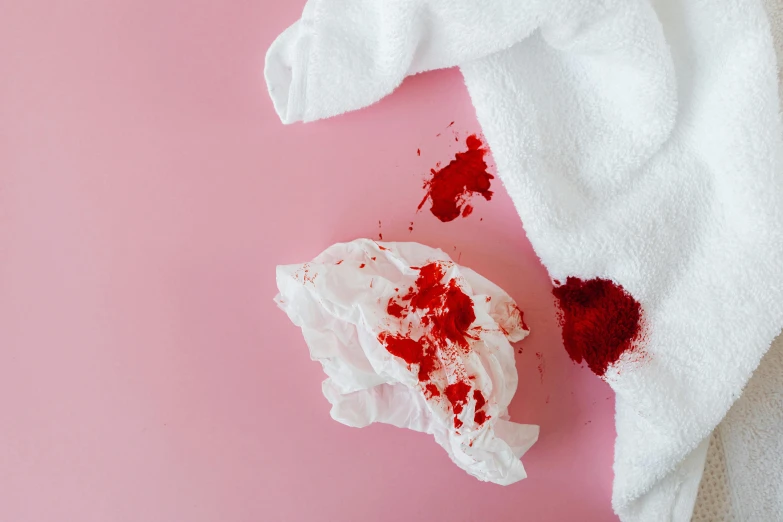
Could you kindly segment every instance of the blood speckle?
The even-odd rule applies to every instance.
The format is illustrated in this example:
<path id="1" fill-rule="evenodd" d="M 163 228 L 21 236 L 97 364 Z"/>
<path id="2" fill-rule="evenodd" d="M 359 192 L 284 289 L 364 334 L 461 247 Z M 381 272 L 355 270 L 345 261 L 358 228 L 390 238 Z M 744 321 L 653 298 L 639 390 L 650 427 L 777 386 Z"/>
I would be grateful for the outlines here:
<path id="1" fill-rule="evenodd" d="M 465 205 L 462 212 L 462 216 L 463 218 L 469 216 L 473 211 L 473 207 L 470 205 Z"/>
<path id="2" fill-rule="evenodd" d="M 485 302 L 489 303 L 491 300 L 491 296 L 486 296 L 485 301 Z"/>
<path id="3" fill-rule="evenodd" d="M 515 304 L 513 304 L 513 311 L 512 315 L 516 320 L 518 317 L 518 322 L 521 328 L 525 330 L 530 331 L 526 324 L 524 320 L 524 314 L 522 310 Z"/>
<path id="4" fill-rule="evenodd" d="M 585 281 L 575 277 L 568 277 L 564 285 L 554 288 L 553 292 L 560 310 L 559 318 L 562 329 L 563 343 L 571 359 L 578 363 L 585 361 L 590 369 L 599 376 L 603 376 L 609 367 L 620 359 L 622 354 L 634 351 L 642 339 L 643 326 L 641 305 L 620 285 L 609 280 L 597 278 Z"/>
<path id="5" fill-rule="evenodd" d="M 545 368 L 544 363 L 543 354 L 540 352 L 536 352 L 535 355 L 539 362 L 537 369 L 539 373 L 542 384 L 543 383 L 544 371 Z"/>
<path id="6" fill-rule="evenodd" d="M 373 261 L 376 261 L 376 257 L 371 257 L 372 262 Z"/>
<path id="7" fill-rule="evenodd" d="M 421 152 L 420 149 L 417 149 L 417 156 L 421 156 Z"/>
<path id="8" fill-rule="evenodd" d="M 444 393 L 452 406 L 455 417 L 455 428 L 458 421 L 457 416 L 463 409 L 466 404 L 468 394 L 471 389 L 471 385 L 463 381 L 459 381 L 449 385 L 445 388 Z"/>
<path id="9" fill-rule="evenodd" d="M 413 230 L 413 228 L 414 222 L 410 222 L 410 224 L 408 228 L 409 232 L 412 232 Z"/>
<path id="10" fill-rule="evenodd" d="M 334 264 L 339 265 L 342 263 L 343 263 L 344 260 L 340 259 L 342 260 L 339 260 Z"/>
<path id="11" fill-rule="evenodd" d="M 473 394 L 474 398 L 476 402 L 476 406 L 475 406 L 477 410 L 482 408 L 486 403 L 485 397 L 484 397 L 482 392 L 480 390 L 476 389 Z"/>
<path id="12" fill-rule="evenodd" d="M 394 317 L 401 318 L 404 316 L 404 312 L 405 308 L 401 305 L 395 302 L 394 298 L 390 298 L 387 307 L 387 313 Z"/>
<path id="13" fill-rule="evenodd" d="M 485 414 L 487 413 L 483 411 L 476 411 L 474 415 L 474 421 L 476 425 L 483 425 L 489 417 Z"/>
<path id="14" fill-rule="evenodd" d="M 364 263 L 360 264 L 359 267 L 360 269 L 365 267 L 367 265 Z"/>
<path id="15" fill-rule="evenodd" d="M 444 222 L 452 221 L 462 214 L 466 216 L 470 214 L 473 208 L 465 204 L 471 195 L 477 192 L 487 200 L 491 200 L 492 192 L 490 188 L 491 180 L 495 177 L 487 171 L 487 165 L 484 158 L 488 150 L 476 135 L 470 135 L 466 140 L 467 150 L 463 152 L 458 152 L 450 163 L 441 169 L 431 169 L 432 178 L 425 183 L 426 195 L 417 209 L 421 209 L 428 199 L 432 202 L 431 211 L 437 218 Z"/>
<path id="16" fill-rule="evenodd" d="M 401 319 L 414 312 L 426 331 L 416 340 L 407 335 L 382 332 L 377 338 L 385 346 L 388 352 L 404 360 L 412 371 L 416 371 L 419 382 L 423 385 L 425 394 L 431 397 L 440 397 L 441 393 L 431 378 L 432 371 L 445 367 L 450 369 L 450 375 L 456 375 L 456 382 L 447 386 L 442 393 L 452 407 L 455 428 L 460 428 L 463 422 L 456 417 L 465 409 L 471 391 L 479 409 L 487 403 L 480 390 L 474 390 L 473 385 L 465 373 L 459 374 L 462 358 L 471 352 L 470 339 L 478 339 L 472 335 L 471 326 L 476 318 L 472 300 L 453 279 L 446 278 L 445 266 L 452 262 L 438 261 L 415 268 L 419 273 L 414 285 L 408 288 L 406 294 L 393 296 L 387 301 L 386 312 L 390 317 Z"/>

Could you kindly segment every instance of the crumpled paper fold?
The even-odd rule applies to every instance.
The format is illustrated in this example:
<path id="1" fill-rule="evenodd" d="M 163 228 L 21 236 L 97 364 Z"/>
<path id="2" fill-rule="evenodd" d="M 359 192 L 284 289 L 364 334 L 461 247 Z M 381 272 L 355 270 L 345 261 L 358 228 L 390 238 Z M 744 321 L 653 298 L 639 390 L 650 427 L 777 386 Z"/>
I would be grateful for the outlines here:
<path id="1" fill-rule="evenodd" d="M 538 426 L 509 422 L 507 408 L 518 386 L 512 342 L 520 341 L 529 333 L 520 310 L 504 290 L 470 269 L 454 263 L 443 251 L 412 242 L 396 243 L 361 239 L 331 246 L 309 263 L 277 266 L 278 306 L 301 328 L 312 359 L 321 363 L 328 377 L 322 384 L 323 393 L 332 406 L 331 417 L 344 424 L 358 428 L 380 422 L 431 434 L 459 467 L 478 479 L 506 486 L 527 477 L 520 458 L 538 438 Z"/>

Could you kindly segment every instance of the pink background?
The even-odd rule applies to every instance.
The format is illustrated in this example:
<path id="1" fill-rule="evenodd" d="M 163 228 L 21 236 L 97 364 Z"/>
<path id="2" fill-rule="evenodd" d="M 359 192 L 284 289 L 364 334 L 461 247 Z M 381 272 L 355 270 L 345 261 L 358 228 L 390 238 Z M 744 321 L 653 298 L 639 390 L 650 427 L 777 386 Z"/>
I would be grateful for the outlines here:
<path id="1" fill-rule="evenodd" d="M 478 125 L 458 71 L 441 71 L 408 79 L 398 91 L 375 107 L 327 121 L 283 127 L 275 116 L 262 79 L 263 54 L 273 38 L 297 17 L 304 2 L 172 0 L 5 2 L 0 27 L 0 520 L 17 522 L 54 520 L 171 522 L 180 521 L 614 521 L 610 505 L 614 399 L 607 385 L 569 361 L 560 342 L 548 280 L 499 181 L 492 202 L 477 201 L 472 216 L 444 225 L 427 212 L 415 214 L 425 174 L 438 161 L 448 161 Z M 530 478 L 507 488 L 479 482 L 459 470 L 429 436 L 381 425 L 355 430 L 332 421 L 320 389 L 324 374 L 310 359 L 301 334 L 273 304 L 275 264 L 307 261 L 331 243 L 380 233 L 388 240 L 413 240 L 440 247 L 505 288 L 522 306 L 532 332 L 517 359 L 521 384 L 510 410 L 513 421 L 541 424 L 541 438 L 524 459 Z M 537 352 L 543 354 L 543 377 L 539 374 Z"/>

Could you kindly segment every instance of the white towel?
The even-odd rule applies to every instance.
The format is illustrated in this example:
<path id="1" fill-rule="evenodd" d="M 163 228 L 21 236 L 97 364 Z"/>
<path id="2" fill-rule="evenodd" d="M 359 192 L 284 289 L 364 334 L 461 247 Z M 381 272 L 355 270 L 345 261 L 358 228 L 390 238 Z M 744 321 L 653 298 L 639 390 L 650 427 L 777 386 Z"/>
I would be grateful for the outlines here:
<path id="1" fill-rule="evenodd" d="M 783 334 L 775 340 L 737 402 L 732 407 L 726 417 L 715 430 L 711 438 L 692 520 L 693 522 L 734 521 L 783 521 Z M 783 0 L 764 0 L 765 8 L 769 18 L 777 57 L 779 94 L 779 99 L 783 99 Z"/>
<path id="2" fill-rule="evenodd" d="M 600 277 L 618 282 L 642 304 L 647 328 L 644 363 L 612 366 L 604 376 L 617 394 L 614 507 L 623 520 L 688 520 L 691 515 L 710 434 L 731 407 L 783 323 L 783 162 L 774 55 L 766 14 L 758 1 L 645 0 L 564 0 L 472 2 L 465 0 L 310 0 L 300 20 L 283 33 L 268 51 L 265 75 L 277 111 L 284 122 L 315 120 L 369 105 L 392 91 L 407 75 L 436 68 L 459 65 L 503 181 L 521 217 L 530 240 L 553 279 Z"/>

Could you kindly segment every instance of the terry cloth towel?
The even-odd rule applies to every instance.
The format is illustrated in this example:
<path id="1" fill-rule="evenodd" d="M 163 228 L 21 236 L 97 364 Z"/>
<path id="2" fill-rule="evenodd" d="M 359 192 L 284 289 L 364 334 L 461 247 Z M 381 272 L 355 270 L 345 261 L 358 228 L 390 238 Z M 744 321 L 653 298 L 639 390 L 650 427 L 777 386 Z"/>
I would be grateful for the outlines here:
<path id="1" fill-rule="evenodd" d="M 692 522 L 783 521 L 783 335 L 779 335 L 773 343 L 738 400 L 710 438 L 705 466 L 693 515 Z M 764 4 L 769 17 L 777 58 L 778 72 L 779 100 L 783 98 L 783 0 L 765 0 Z"/>
<path id="2" fill-rule="evenodd" d="M 735 401 L 783 324 L 783 158 L 774 54 L 767 17 L 760 2 L 748 0 L 562 0 L 471 2 L 464 0 L 310 0 L 300 20 L 284 31 L 269 49 L 264 73 L 276 110 L 284 122 L 309 121 L 368 106 L 394 90 L 408 74 L 459 65 L 501 177 L 523 221 L 527 235 L 553 280 L 608 278 L 623 286 L 643 306 L 646 328 L 643 363 L 621 360 L 603 375 L 617 394 L 613 506 L 623 520 L 688 520 L 692 513 L 710 435 Z"/>

